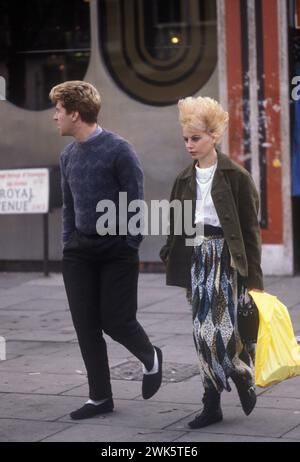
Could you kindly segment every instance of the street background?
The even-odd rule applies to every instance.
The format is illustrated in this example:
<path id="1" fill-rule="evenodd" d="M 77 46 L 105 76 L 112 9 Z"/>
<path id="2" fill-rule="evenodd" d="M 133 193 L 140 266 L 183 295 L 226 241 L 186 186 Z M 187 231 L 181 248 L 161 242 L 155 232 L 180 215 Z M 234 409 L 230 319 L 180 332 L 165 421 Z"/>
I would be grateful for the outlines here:
<path id="1" fill-rule="evenodd" d="M 86 376 L 69 311 L 61 274 L 52 274 L 47 279 L 39 273 L 0 273 L 0 336 L 5 337 L 7 359 L 0 362 L 0 441 L 99 442 L 181 442 L 222 441 L 300 441 L 300 376 L 266 389 L 257 388 L 258 400 L 256 408 L 248 418 L 244 415 L 235 388 L 222 394 L 223 422 L 198 430 L 190 430 L 187 424 L 201 408 L 202 388 L 192 336 L 191 311 L 186 301 L 184 289 L 165 286 L 165 274 L 141 274 L 139 281 L 139 305 L 138 318 L 154 344 L 162 349 L 164 356 L 163 384 L 157 394 L 148 401 L 143 400 L 141 394 L 141 364 L 123 347 L 107 337 L 115 408 L 113 413 L 82 421 L 72 421 L 69 417 L 69 412 L 81 406 L 86 401 L 88 393 Z M 300 276 L 292 277 L 265 277 L 265 290 L 277 296 L 289 309 L 296 336 L 300 336 Z"/>

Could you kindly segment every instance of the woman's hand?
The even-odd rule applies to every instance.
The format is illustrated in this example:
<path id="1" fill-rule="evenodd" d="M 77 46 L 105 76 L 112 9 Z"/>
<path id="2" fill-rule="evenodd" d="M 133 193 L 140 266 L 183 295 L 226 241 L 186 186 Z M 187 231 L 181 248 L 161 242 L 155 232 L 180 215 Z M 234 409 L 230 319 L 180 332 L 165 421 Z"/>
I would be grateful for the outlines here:
<path id="1" fill-rule="evenodd" d="M 260 289 L 252 288 L 248 288 L 248 292 L 253 291 L 254 292 L 263 293 L 264 291 Z"/>

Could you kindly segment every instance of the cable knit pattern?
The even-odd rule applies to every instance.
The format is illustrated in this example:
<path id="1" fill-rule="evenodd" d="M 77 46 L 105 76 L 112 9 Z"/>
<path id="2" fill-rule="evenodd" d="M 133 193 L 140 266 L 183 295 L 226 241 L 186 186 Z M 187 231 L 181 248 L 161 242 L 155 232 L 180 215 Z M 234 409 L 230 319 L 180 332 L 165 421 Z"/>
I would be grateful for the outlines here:
<path id="1" fill-rule="evenodd" d="M 62 181 L 63 203 L 62 213 L 63 223 L 63 245 L 67 242 L 72 232 L 76 229 L 86 234 L 97 234 L 96 223 L 101 213 L 95 211 L 97 204 L 100 200 L 107 199 L 112 200 L 116 206 L 118 223 L 119 192 L 127 192 L 127 202 L 137 199 L 143 199 L 143 174 L 140 162 L 133 148 L 127 141 L 115 134 L 103 129 L 100 134 L 83 142 L 74 141 L 65 148 L 60 157 L 60 162 Z M 127 235 L 127 243 L 133 247 L 138 248 L 139 244 L 142 239 L 141 235 L 135 236 Z"/>

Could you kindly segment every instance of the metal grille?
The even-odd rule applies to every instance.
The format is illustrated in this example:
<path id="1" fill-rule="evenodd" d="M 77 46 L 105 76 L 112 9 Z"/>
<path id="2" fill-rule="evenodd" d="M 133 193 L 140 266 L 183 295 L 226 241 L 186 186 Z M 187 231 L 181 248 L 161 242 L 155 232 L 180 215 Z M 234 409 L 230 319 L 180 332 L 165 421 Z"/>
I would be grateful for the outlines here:
<path id="1" fill-rule="evenodd" d="M 174 363 L 164 363 L 163 368 L 163 382 L 180 382 L 185 380 L 191 377 L 199 374 L 199 370 L 198 366 L 186 364 Z M 111 369 L 111 378 L 115 380 L 128 380 L 141 381 L 143 376 L 141 363 L 136 361 L 128 361 L 112 368 Z"/>

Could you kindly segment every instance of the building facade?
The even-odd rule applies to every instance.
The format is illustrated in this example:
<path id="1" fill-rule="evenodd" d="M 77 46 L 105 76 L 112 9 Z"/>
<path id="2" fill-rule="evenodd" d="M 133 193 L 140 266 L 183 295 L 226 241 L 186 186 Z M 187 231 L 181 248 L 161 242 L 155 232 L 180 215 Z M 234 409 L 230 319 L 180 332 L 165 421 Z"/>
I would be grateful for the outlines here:
<path id="1" fill-rule="evenodd" d="M 191 95 L 211 96 L 219 100 L 230 113 L 229 128 L 222 145 L 223 151 L 251 172 L 259 192 L 261 203 L 260 219 L 263 243 L 263 267 L 265 274 L 293 274 L 300 262 L 297 235 L 299 228 L 299 198 L 292 196 L 292 148 L 294 133 L 294 102 L 291 97 L 292 83 L 296 68 L 293 64 L 293 38 L 297 33 L 298 1 L 268 0 L 105 0 L 48 1 L 30 0 L 20 4 L 22 21 L 15 19 L 13 2 L 2 0 L 1 25 L 0 75 L 5 79 L 6 100 L 0 101 L 0 169 L 27 167 L 58 166 L 59 152 L 71 139 L 59 138 L 52 120 L 53 110 L 48 99 L 49 89 L 63 80 L 82 79 L 92 82 L 99 90 L 103 101 L 99 122 L 106 128 L 117 132 L 134 144 L 144 168 L 146 201 L 167 199 L 176 174 L 189 163 L 183 143 L 177 118 L 177 102 L 179 98 Z M 37 268 L 43 257 L 43 223 L 40 215 L 10 215 L 0 214 L 0 269 L 21 268 Z M 159 250 L 166 237 L 160 236 L 146 236 L 141 248 L 141 259 L 145 269 L 159 269 Z M 49 215 L 50 260 L 57 263 L 61 257 L 61 227 L 60 208 L 56 207 Z"/>

